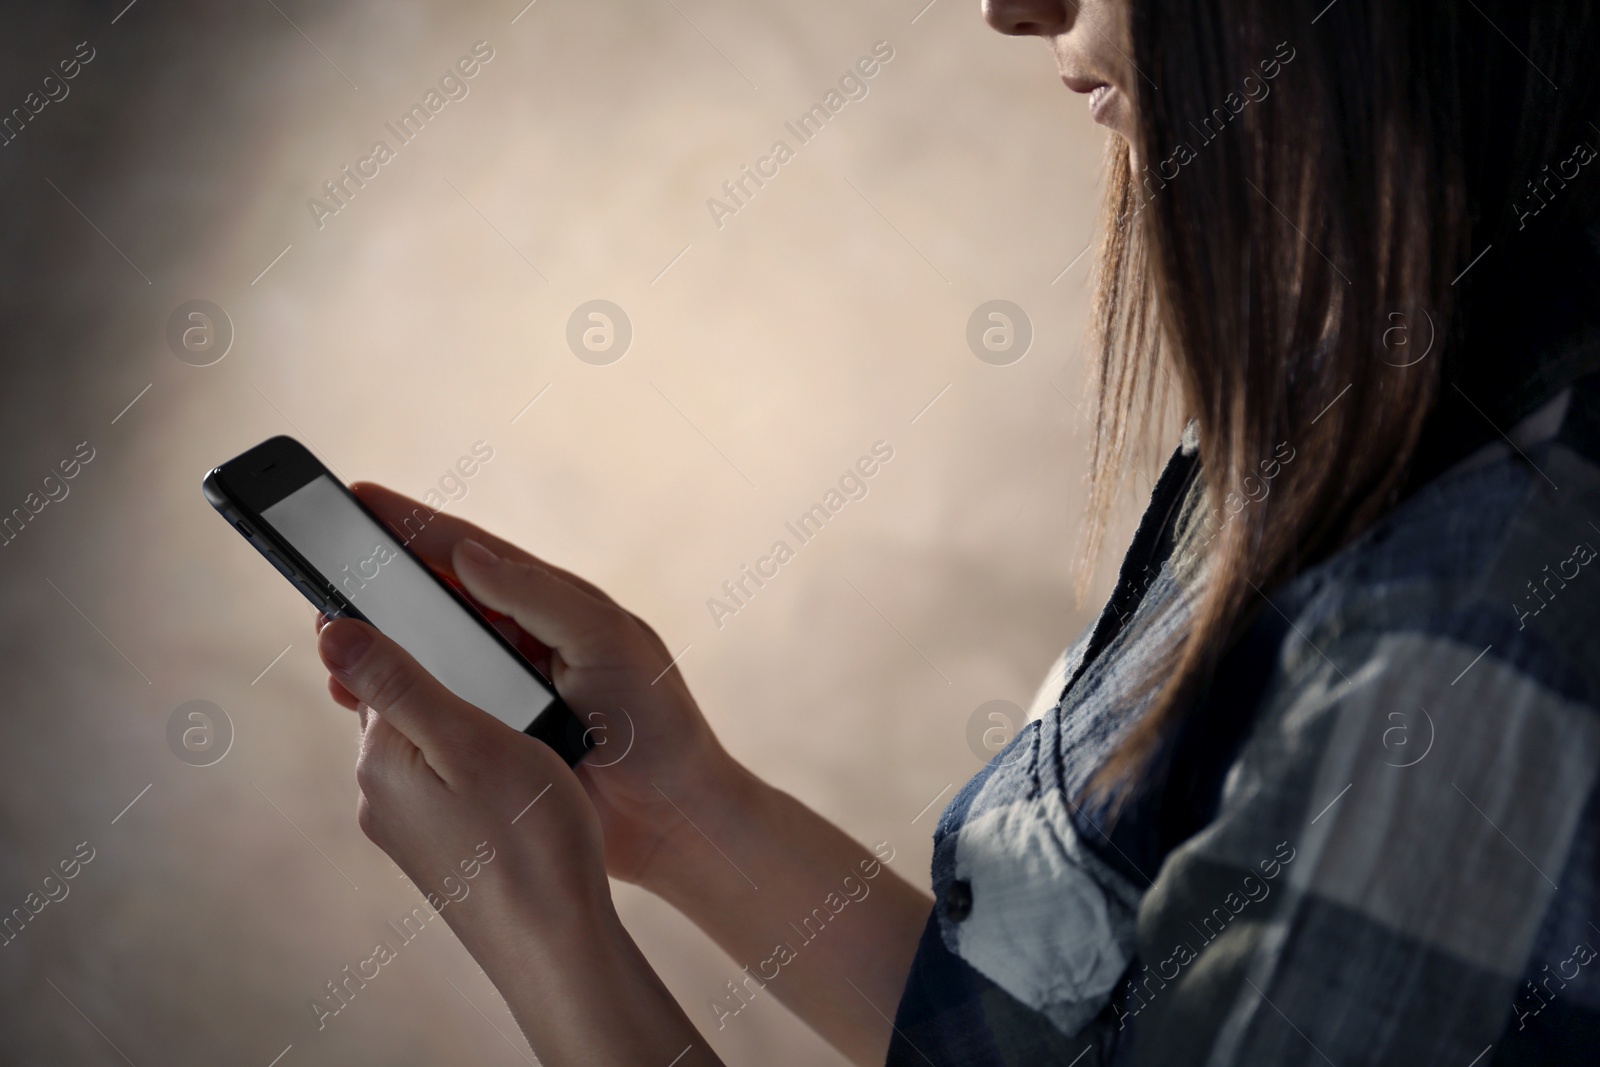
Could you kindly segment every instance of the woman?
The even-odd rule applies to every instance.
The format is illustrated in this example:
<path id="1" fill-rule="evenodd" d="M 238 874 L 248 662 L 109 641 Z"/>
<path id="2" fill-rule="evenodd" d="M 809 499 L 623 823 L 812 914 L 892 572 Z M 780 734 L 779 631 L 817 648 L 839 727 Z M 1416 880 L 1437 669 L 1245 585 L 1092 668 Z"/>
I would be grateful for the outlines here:
<path id="1" fill-rule="evenodd" d="M 737 998 L 768 990 L 859 1064 L 1592 1063 L 1599 1034 L 1600 594 L 1600 200 L 1600 12 L 1593 0 L 987 0 L 992 27 L 1047 40 L 1065 81 L 1114 132 L 1096 327 L 1101 405 L 1094 499 L 1104 507 L 1126 448 L 1171 411 L 1187 422 L 1097 625 L 1056 665 L 1043 713 L 953 799 L 936 829 L 932 902 L 835 827 L 740 767 L 711 734 L 657 636 L 598 589 L 467 524 L 441 516 L 415 545 L 486 607 L 509 615 L 573 709 L 589 717 L 625 710 L 637 736 L 625 760 L 568 771 L 551 751 L 453 698 L 385 638 L 348 619 L 320 630 L 334 697 L 362 711 L 361 826 L 424 888 L 485 839 L 499 852 L 473 899 L 445 916 L 500 989 L 543 1062 L 702 1064 L 715 1059 L 617 921 L 606 876 L 644 885 L 681 909 L 746 968 Z M 397 523 L 415 504 L 368 485 L 362 497 Z M 827 938 L 788 925 L 826 905 Z"/>

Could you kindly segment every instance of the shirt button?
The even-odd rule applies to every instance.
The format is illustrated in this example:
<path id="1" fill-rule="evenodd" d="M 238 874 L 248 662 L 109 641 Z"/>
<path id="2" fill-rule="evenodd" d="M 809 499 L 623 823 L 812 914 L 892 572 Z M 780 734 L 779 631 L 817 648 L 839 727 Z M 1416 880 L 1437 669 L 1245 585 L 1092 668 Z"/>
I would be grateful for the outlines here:
<path id="1" fill-rule="evenodd" d="M 955 880 L 950 883 L 945 891 L 943 904 L 947 917 L 954 922 L 962 922 L 970 915 L 972 906 L 972 892 L 970 883 L 964 880 Z"/>

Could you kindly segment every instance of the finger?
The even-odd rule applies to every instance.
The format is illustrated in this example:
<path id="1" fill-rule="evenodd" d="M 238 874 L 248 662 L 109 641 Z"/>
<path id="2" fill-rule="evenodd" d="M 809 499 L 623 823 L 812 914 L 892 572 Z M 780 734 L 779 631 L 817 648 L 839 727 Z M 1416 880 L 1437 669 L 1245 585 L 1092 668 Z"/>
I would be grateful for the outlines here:
<path id="1" fill-rule="evenodd" d="M 357 765 L 358 779 L 365 792 L 373 792 L 382 782 L 378 770 L 387 771 L 419 751 L 413 743 L 385 719 L 362 704 L 362 728 L 360 752 Z"/>
<path id="2" fill-rule="evenodd" d="M 335 678 L 330 676 L 327 683 L 330 696 L 337 703 L 346 709 L 354 711 L 359 709 L 360 701 L 352 694 Z"/>
<path id="3" fill-rule="evenodd" d="M 461 540 L 471 539 L 485 545 L 502 558 L 542 568 L 605 603 L 616 604 L 615 600 L 601 588 L 578 575 L 549 563 L 467 521 L 435 511 L 427 505 L 375 483 L 357 482 L 350 487 L 362 501 L 385 521 L 401 540 L 430 566 L 448 578 L 454 577 L 453 549 Z M 654 644 L 660 643 L 648 626 L 635 613 L 627 612 L 643 627 Z M 525 648 L 519 644 L 519 650 L 536 661 L 542 651 Z M 544 659 L 548 660 L 548 650 L 543 650 Z"/>
<path id="4" fill-rule="evenodd" d="M 602 655 L 602 635 L 628 615 L 613 603 L 602 601 L 541 566 L 500 558 L 480 543 L 467 538 L 458 543 L 453 556 L 457 574 L 470 593 L 487 606 L 512 617 L 518 625 L 536 639 L 558 652 L 566 663 L 574 667 L 593 664 Z"/>
<path id="5" fill-rule="evenodd" d="M 552 651 L 549 647 L 522 629 L 513 618 L 496 613 L 497 618 L 490 624 L 515 647 L 521 655 L 532 663 L 544 677 L 550 678 Z M 480 605 L 486 613 L 490 610 Z"/>
<path id="6" fill-rule="evenodd" d="M 460 757 L 495 719 L 455 696 L 398 645 L 366 623 L 350 619 L 338 619 L 326 626 L 319 638 L 319 654 L 334 677 L 349 693 L 373 710 L 415 745 L 443 779 L 453 780 Z"/>
<path id="7" fill-rule="evenodd" d="M 438 777 L 416 746 L 389 722 L 374 712 L 366 711 L 360 752 L 355 769 L 357 784 L 368 810 L 358 813 L 362 820 L 362 829 L 378 844 L 383 822 L 382 815 L 392 809 L 397 789 L 414 788 L 417 771 Z"/>
<path id="8" fill-rule="evenodd" d="M 554 566 L 465 520 L 436 511 L 427 505 L 375 483 L 357 482 L 350 487 L 361 501 L 389 525 L 390 529 L 427 563 L 454 575 L 452 550 L 462 539 L 472 539 L 490 548 L 498 557 L 544 568 L 604 602 L 615 603 L 604 591 L 576 575 Z"/>

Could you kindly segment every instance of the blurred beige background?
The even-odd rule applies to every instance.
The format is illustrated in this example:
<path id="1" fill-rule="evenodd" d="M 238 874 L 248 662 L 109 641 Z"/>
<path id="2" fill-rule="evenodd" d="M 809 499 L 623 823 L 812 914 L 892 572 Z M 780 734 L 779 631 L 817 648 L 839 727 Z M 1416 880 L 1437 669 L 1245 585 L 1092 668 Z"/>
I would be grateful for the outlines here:
<path id="1" fill-rule="evenodd" d="M 19 505 L 84 440 L 96 458 L 0 552 L 6 705 L 0 728 L 0 911 L 16 907 L 84 840 L 96 857 L 0 954 L 0 1060 L 7 1064 L 524 1064 L 528 1050 L 499 997 L 443 924 L 433 924 L 320 1033 L 307 1003 L 418 897 L 355 825 L 354 723 L 325 698 L 306 605 L 210 510 L 198 491 L 205 470 L 273 433 L 299 435 L 339 471 L 421 495 L 480 439 L 495 453 L 453 509 L 596 581 L 659 629 L 726 744 L 743 761 L 868 842 L 889 841 L 897 870 L 924 885 L 936 812 L 980 762 L 965 739 L 973 709 L 995 698 L 1027 705 L 1048 663 L 1090 617 L 1071 597 L 1083 497 L 1082 336 L 1104 136 L 1058 80 L 1043 46 L 993 35 L 970 0 L 843 2 L 688 0 L 498 0 L 494 3 L 136 2 L 6 4 L 0 107 L 17 107 L 82 40 L 95 50 L 69 87 L 0 151 L 5 200 L 1 513 Z M 843 1062 L 769 996 L 717 1029 L 707 1004 L 740 967 L 657 899 L 617 885 L 624 921 L 729 1064 L 827 1064 Z M 715 627 L 706 604 L 881 438 L 895 457 L 738 615 Z M 478 40 L 495 50 L 469 87 L 319 230 L 305 202 L 356 160 Z M 204 368 L 179 361 L 164 338 L 168 315 L 192 298 L 222 305 L 237 335 L 225 359 Z M 1027 357 L 1003 368 L 978 361 L 964 339 L 973 308 L 997 297 L 1023 306 L 1035 330 Z M 579 361 L 564 342 L 568 315 L 594 297 L 621 305 L 635 333 L 625 357 L 605 367 Z M 221 762 L 194 768 L 168 749 L 168 716 L 190 699 L 222 706 L 235 734 Z M 801 147 L 785 129 L 881 40 L 895 55 L 818 137 Z M 719 230 L 705 202 L 782 137 L 797 154 Z"/>

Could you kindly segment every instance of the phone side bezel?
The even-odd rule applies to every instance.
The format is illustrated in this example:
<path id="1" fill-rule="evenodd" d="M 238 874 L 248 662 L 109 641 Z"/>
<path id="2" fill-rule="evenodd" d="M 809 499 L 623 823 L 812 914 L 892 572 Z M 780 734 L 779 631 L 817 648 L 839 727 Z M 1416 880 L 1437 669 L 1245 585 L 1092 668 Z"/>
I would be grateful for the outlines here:
<path id="1" fill-rule="evenodd" d="M 264 518 L 263 512 L 314 480 L 325 475 L 363 513 L 392 536 L 399 550 L 405 553 L 497 642 L 531 673 L 553 699 L 522 732 L 546 742 L 572 767 L 593 745 L 593 740 L 549 680 L 464 596 L 410 549 L 406 536 L 393 530 L 302 444 L 288 435 L 273 437 L 208 472 L 201 485 L 207 501 L 318 609 L 330 615 L 371 621 Z"/>

